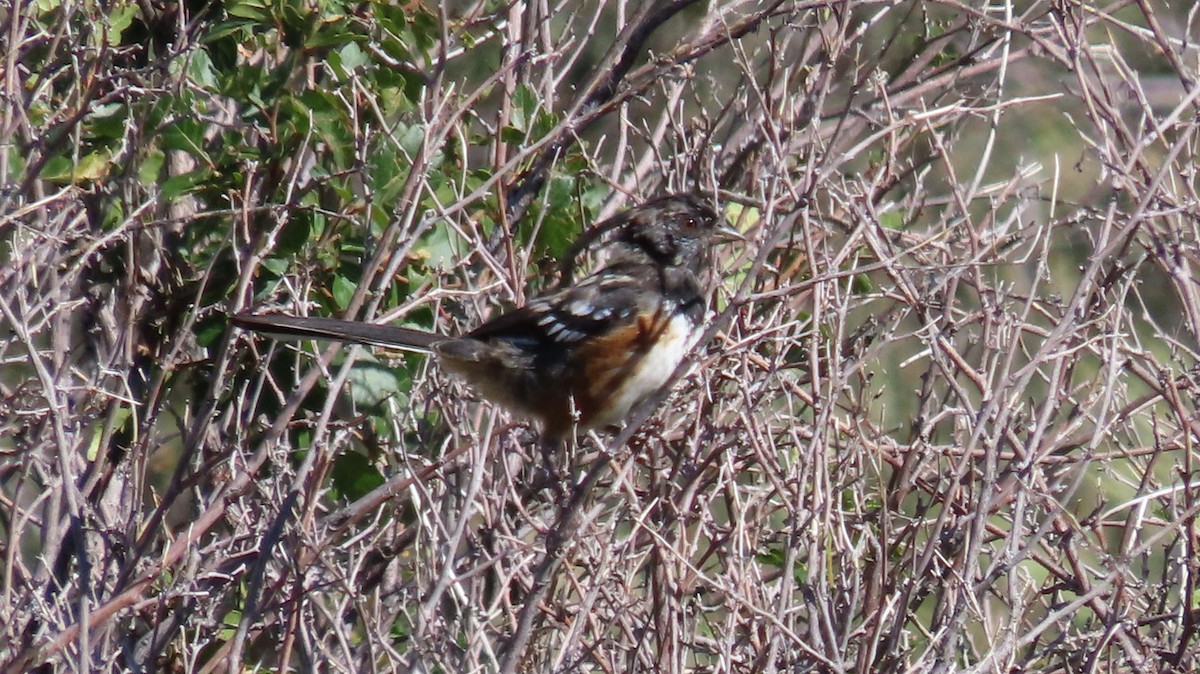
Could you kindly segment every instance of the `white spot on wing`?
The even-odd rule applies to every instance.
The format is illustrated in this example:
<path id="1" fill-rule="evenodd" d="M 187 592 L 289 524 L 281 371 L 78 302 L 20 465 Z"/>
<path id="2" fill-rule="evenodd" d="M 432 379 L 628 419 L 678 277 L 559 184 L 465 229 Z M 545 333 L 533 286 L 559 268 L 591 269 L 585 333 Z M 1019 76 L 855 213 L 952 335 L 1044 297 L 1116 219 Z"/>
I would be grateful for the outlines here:
<path id="1" fill-rule="evenodd" d="M 586 317 L 591 315 L 595 312 L 595 307 L 590 301 L 580 299 L 571 302 L 565 307 L 566 311 L 575 316 L 580 317 Z"/>
<path id="2" fill-rule="evenodd" d="M 599 282 L 600 287 L 605 288 L 626 285 L 633 282 L 633 278 L 627 275 L 614 275 L 612 276 L 604 276 Z"/>

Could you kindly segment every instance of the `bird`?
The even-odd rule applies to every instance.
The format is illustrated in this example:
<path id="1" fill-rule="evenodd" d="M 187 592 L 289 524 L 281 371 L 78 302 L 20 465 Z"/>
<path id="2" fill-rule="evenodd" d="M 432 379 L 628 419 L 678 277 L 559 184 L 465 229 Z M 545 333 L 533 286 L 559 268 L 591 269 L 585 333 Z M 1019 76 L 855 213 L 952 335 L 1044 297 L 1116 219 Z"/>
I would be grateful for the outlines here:
<path id="1" fill-rule="evenodd" d="M 560 286 L 520 307 L 500 314 L 457 338 L 405 327 L 321 317 L 242 313 L 230 317 L 233 326 L 278 337 L 330 340 L 432 353 L 444 370 L 462 379 L 482 397 L 540 425 L 543 439 L 560 440 L 575 430 L 621 426 L 633 407 L 662 388 L 700 337 L 707 308 L 707 285 L 716 238 L 740 239 L 704 198 L 694 193 L 674 193 L 653 199 L 617 215 L 582 235 L 560 263 L 564 278 Z M 570 279 L 574 258 L 586 250 L 600 252 L 599 269 L 577 280 Z"/>

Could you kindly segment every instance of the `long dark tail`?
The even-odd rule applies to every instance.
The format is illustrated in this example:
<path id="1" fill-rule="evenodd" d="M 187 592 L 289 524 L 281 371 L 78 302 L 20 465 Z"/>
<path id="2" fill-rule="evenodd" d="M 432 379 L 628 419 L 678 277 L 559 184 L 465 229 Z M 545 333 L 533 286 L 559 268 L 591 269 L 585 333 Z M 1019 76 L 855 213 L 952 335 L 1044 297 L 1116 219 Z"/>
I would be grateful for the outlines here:
<path id="1" fill-rule="evenodd" d="M 235 327 L 276 337 L 292 339 L 314 339 L 357 343 L 422 352 L 431 352 L 434 344 L 447 338 L 432 333 L 408 328 L 320 317 L 300 317 L 276 314 L 270 315 L 236 314 L 229 319 Z"/>

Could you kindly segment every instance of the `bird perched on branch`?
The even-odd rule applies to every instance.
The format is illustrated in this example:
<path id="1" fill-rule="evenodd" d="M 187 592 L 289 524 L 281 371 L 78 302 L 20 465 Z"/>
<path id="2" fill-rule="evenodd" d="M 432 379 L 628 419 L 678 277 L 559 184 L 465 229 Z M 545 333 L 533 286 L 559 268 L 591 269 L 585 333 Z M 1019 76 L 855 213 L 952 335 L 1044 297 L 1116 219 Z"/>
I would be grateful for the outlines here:
<path id="1" fill-rule="evenodd" d="M 711 250 L 719 235 L 738 237 L 706 202 L 694 194 L 674 194 L 654 199 L 615 217 L 584 234 L 563 261 L 565 285 L 514 310 L 501 314 L 462 336 L 450 337 L 414 329 L 327 318 L 241 314 L 231 317 L 236 327 L 278 336 L 332 340 L 433 353 L 442 367 L 463 379 L 488 400 L 541 423 L 544 439 L 563 439 L 574 427 L 587 428 L 620 425 L 635 405 L 662 388 L 701 334 L 707 301 L 705 288 L 712 257 Z M 569 279 L 576 255 L 601 239 L 605 260 L 601 269 L 574 282 Z"/>

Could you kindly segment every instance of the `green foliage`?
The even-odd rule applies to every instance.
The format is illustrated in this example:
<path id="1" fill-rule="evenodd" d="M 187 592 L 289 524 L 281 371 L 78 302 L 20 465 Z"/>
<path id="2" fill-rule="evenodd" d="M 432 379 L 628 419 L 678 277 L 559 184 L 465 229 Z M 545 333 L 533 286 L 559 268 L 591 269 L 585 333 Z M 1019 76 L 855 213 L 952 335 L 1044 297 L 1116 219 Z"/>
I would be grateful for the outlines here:
<path id="1" fill-rule="evenodd" d="M 44 135 L 19 141 L 3 159 L 20 181 L 39 181 L 48 188 L 75 187 L 91 196 L 96 226 L 109 233 L 132 227 L 155 234 L 164 262 L 157 292 L 189 300 L 188 312 L 170 312 L 170 321 L 188 321 L 195 346 L 210 350 L 220 345 L 226 333 L 225 313 L 238 299 L 258 304 L 305 302 L 330 315 L 358 309 L 367 286 L 380 300 L 380 311 L 402 304 L 462 265 L 474 265 L 472 244 L 495 239 L 501 218 L 491 167 L 477 150 L 498 143 L 528 146 L 552 130 L 560 119 L 526 83 L 516 87 L 507 124 L 498 129 L 471 115 L 449 133 L 432 137 L 428 99 L 435 48 L 445 31 L 433 7 L 412 3 L 281 0 L 233 0 L 225 3 L 141 4 L 128 1 L 74 5 L 40 2 L 29 7 L 31 26 L 50 35 L 63 30 L 69 41 L 31 42 L 22 56 L 31 76 L 20 81 L 29 119 Z M 514 243 L 537 251 L 529 260 L 562 252 L 606 192 L 573 176 L 582 164 L 577 153 L 566 154 L 563 173 L 552 173 L 546 192 L 528 216 L 513 224 Z M 406 393 L 410 374 L 367 363 L 352 371 L 351 398 L 373 414 L 372 425 L 384 429 L 386 401 Z M 389 279 L 370 278 L 384 236 L 394 236 L 407 216 L 414 223 L 468 194 L 478 194 L 467 218 L 433 219 L 417 241 L 401 239 L 388 245 L 407 254 Z M 113 278 L 140 265 L 123 246 L 101 246 L 91 264 Z M 461 106 L 487 73 L 471 74 L 438 105 Z M 457 26 L 463 44 L 494 54 L 485 27 Z M 431 325 L 435 313 L 418 305 L 411 322 Z M 165 393 L 183 381 L 186 370 L 165 375 Z M 252 275 L 247 298 L 233 297 L 244 274 Z M 245 269 L 248 251 L 257 254 L 255 268 Z M 91 81 L 69 77 L 74 72 L 92 72 Z M 187 38 L 174 32 L 187 23 Z M 342 484 L 343 494 L 362 492 Z"/>
<path id="2" fill-rule="evenodd" d="M 348 452 L 335 459 L 332 474 L 332 483 L 338 495 L 349 501 L 353 501 L 363 497 L 372 490 L 380 486 L 385 482 L 385 478 L 365 455 L 354 452 Z"/>

